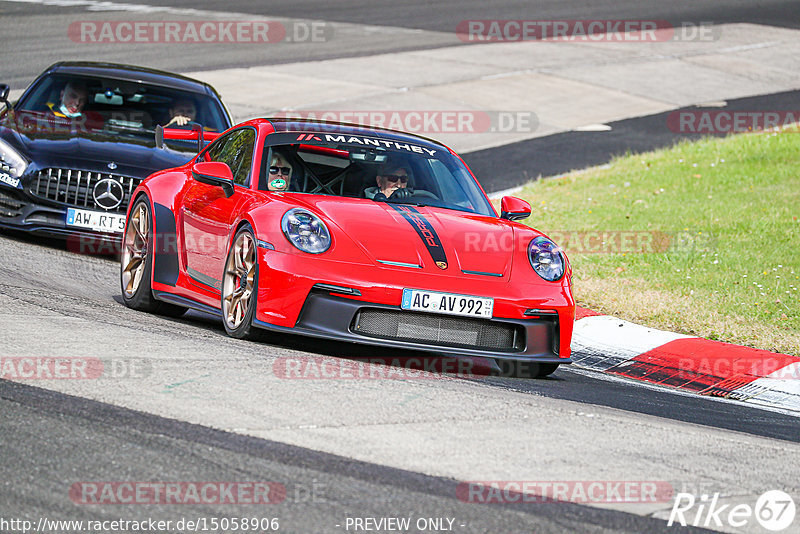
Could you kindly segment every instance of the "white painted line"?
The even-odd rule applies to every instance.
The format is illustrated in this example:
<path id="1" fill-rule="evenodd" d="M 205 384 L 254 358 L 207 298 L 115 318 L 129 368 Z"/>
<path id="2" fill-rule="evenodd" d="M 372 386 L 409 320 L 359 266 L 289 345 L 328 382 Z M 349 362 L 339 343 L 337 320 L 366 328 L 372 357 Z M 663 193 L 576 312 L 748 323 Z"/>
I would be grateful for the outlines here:
<path id="1" fill-rule="evenodd" d="M 553 180 L 563 178 L 569 176 L 577 176 L 595 169 L 605 170 L 611 168 L 609 163 L 604 164 L 587 168 L 545 177 L 541 177 L 534 181 L 543 180 Z M 488 197 L 491 199 L 497 199 L 507 195 L 513 195 L 525 188 L 528 184 L 518 186 L 495 192 L 487 192 Z"/>
<path id="2" fill-rule="evenodd" d="M 611 131 L 612 127 L 606 124 L 591 124 L 575 128 L 574 131 L 583 132 L 592 132 Z"/>
<path id="3" fill-rule="evenodd" d="M 800 412 L 800 361 L 788 365 L 772 373 L 766 377 L 760 378 L 736 390 L 733 395 L 746 402 L 761 405 L 776 406 Z"/>
<path id="4" fill-rule="evenodd" d="M 623 383 L 631 387 L 639 387 L 651 390 L 658 391 L 680 396 L 706 399 L 710 401 L 737 405 L 741 406 L 745 405 L 755 409 L 796 417 L 800 418 L 800 411 L 783 408 L 774 405 L 753 403 L 743 404 L 741 400 L 735 400 L 728 398 L 715 396 L 699 395 L 695 392 L 679 389 L 637 380 L 614 374 L 609 374 L 599 371 L 577 367 L 573 365 L 562 366 L 563 371 L 561 369 L 557 372 L 569 372 L 605 381 Z"/>
<path id="5" fill-rule="evenodd" d="M 719 100 L 721 101 L 714 101 L 699 103 L 695 105 L 698 107 L 720 107 L 718 108 L 726 107 L 728 103 L 724 100 Z"/>
<path id="6" fill-rule="evenodd" d="M 501 198 L 504 196 L 513 195 L 523 190 L 525 186 L 518 186 L 511 188 L 495 192 L 488 194 L 490 199 L 496 199 Z"/>
<path id="7" fill-rule="evenodd" d="M 203 16 L 246 16 L 253 19 L 263 19 L 257 15 L 193 9 L 194 8 L 179 8 L 163 6 L 154 6 L 143 4 L 127 3 L 92 0 L 4 0 L 11 2 L 33 4 L 58 7 L 84 7 L 89 11 L 120 11 L 142 13 L 165 13 L 182 15 Z"/>
<path id="8" fill-rule="evenodd" d="M 794 410 L 800 414 L 800 381 L 796 380 L 777 380 L 761 378 L 737 390 L 737 392 L 747 396 L 744 400 L 744 402 L 760 405 L 778 407 L 790 410 Z"/>
<path id="9" fill-rule="evenodd" d="M 161 13 L 221 19 L 264 20 L 284 22 L 290 21 L 313 21 L 319 19 L 309 18 L 270 16 L 239 12 L 206 10 L 190 8 L 182 8 L 166 6 L 155 6 L 146 4 L 92 0 L 4 0 L 2 1 L 60 7 L 85 7 L 87 11 L 101 12 Z M 365 34 L 383 32 L 388 28 L 396 33 L 417 34 L 422 32 L 431 33 L 443 33 L 410 28 L 327 21 L 326 24 L 344 28 L 357 28 Z"/>
<path id="10" fill-rule="evenodd" d="M 777 41 L 768 41 L 770 42 L 752 43 L 754 44 L 735 46 L 721 49 L 716 51 L 717 54 L 738 53 L 736 52 L 748 51 L 758 49 L 766 48 L 783 45 L 784 43 Z"/>

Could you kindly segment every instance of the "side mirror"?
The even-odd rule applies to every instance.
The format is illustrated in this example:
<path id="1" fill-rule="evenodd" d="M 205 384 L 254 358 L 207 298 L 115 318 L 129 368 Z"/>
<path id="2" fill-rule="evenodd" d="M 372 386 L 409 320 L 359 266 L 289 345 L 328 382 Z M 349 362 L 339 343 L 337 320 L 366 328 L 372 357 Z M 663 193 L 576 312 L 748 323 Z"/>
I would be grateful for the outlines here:
<path id="1" fill-rule="evenodd" d="M 155 143 L 157 148 L 162 149 L 164 146 L 164 130 L 161 125 L 157 125 L 155 129 Z"/>
<path id="2" fill-rule="evenodd" d="M 8 101 L 8 95 L 11 91 L 11 89 L 8 85 L 4 83 L 0 83 L 0 104 L 5 104 L 6 110 L 11 111 L 12 109 L 11 102 Z M 5 111 L 3 111 L 3 115 L 5 115 Z"/>
<path id="3" fill-rule="evenodd" d="M 501 201 L 501 218 L 513 221 L 525 219 L 531 215 L 531 206 L 527 201 L 511 196 L 504 196 Z"/>
<path id="4" fill-rule="evenodd" d="M 192 167 L 192 177 L 199 182 L 214 186 L 218 186 L 222 188 L 226 197 L 231 197 L 234 193 L 234 183 L 232 177 L 232 171 L 226 163 L 220 162 L 197 162 Z"/>
<path id="5" fill-rule="evenodd" d="M 198 147 L 197 151 L 200 152 L 204 148 L 205 144 L 203 132 L 204 132 L 202 125 L 198 123 L 192 122 L 191 125 L 191 131 L 197 132 L 198 137 L 197 139 L 198 143 Z"/>

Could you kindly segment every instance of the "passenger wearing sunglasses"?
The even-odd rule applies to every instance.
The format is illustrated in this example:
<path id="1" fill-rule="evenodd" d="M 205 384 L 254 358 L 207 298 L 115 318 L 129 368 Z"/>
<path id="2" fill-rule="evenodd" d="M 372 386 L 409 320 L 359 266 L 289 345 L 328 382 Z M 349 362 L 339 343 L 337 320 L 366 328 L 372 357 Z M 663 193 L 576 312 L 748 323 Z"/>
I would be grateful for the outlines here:
<path id="1" fill-rule="evenodd" d="M 413 188 L 408 187 L 409 181 L 412 177 L 412 175 L 409 168 L 402 164 L 395 164 L 389 163 L 381 166 L 376 177 L 377 186 L 368 188 L 364 191 L 365 197 L 378 201 L 384 201 L 390 198 L 394 200 L 401 200 L 414 196 Z"/>
<path id="2" fill-rule="evenodd" d="M 269 191 L 284 191 L 288 190 L 291 181 L 292 167 L 281 154 L 274 154 L 268 170 L 267 187 Z"/>

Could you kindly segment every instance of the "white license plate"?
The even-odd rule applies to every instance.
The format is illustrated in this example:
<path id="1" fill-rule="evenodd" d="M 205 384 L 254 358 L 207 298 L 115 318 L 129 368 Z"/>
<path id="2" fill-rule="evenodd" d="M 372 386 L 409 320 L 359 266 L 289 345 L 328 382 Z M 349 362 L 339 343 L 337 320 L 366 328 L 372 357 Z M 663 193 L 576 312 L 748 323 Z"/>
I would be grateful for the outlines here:
<path id="1" fill-rule="evenodd" d="M 125 222 L 125 215 L 70 208 L 68 208 L 66 222 L 67 226 L 86 228 L 98 231 L 113 233 L 123 233 Z"/>
<path id="2" fill-rule="evenodd" d="M 407 310 L 484 318 L 491 318 L 493 311 L 493 299 L 489 298 L 413 289 L 404 289 L 401 308 Z"/>

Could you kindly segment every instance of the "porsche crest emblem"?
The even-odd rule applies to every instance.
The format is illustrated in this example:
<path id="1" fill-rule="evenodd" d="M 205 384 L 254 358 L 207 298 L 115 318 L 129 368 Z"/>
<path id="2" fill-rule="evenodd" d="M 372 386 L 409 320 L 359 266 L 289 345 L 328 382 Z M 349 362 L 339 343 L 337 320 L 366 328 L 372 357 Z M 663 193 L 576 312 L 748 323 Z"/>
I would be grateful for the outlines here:
<path id="1" fill-rule="evenodd" d="M 436 263 L 437 267 L 444 270 L 447 269 L 448 265 L 446 262 L 441 261 L 437 261 Z"/>

